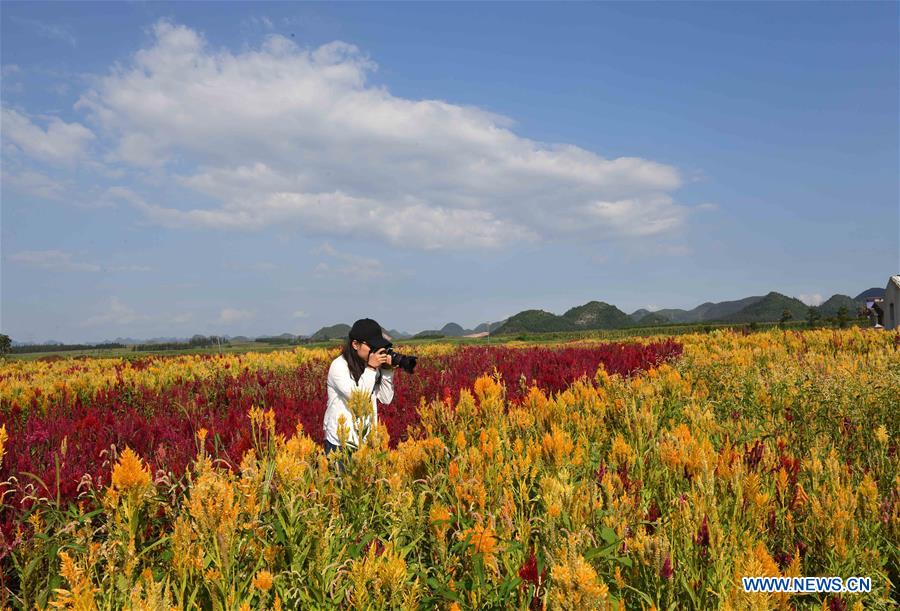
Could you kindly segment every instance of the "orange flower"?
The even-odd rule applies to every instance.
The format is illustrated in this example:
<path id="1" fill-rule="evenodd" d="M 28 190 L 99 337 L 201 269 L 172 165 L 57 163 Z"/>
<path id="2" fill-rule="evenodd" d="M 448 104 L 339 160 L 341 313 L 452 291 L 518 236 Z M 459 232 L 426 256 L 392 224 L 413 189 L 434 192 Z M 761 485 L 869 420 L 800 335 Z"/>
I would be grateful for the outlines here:
<path id="1" fill-rule="evenodd" d="M 273 575 L 267 570 L 260 570 L 254 578 L 252 583 L 254 587 L 264 592 L 270 590 L 273 584 Z"/>
<path id="2" fill-rule="evenodd" d="M 429 513 L 430 521 L 435 532 L 435 535 L 438 540 L 443 540 L 445 534 L 449 526 L 449 520 L 451 519 L 451 515 L 447 508 L 440 503 L 436 503 L 431 508 Z"/>
<path id="3" fill-rule="evenodd" d="M 112 484 L 115 489 L 122 491 L 137 490 L 146 487 L 150 485 L 151 479 L 149 470 L 142 464 L 141 460 L 130 447 L 126 447 L 120 456 L 118 461 L 113 470 L 112 477 Z"/>
<path id="4" fill-rule="evenodd" d="M 478 525 L 471 529 L 467 529 L 459 534 L 459 537 L 463 539 L 470 537 L 471 552 L 474 554 L 482 554 L 486 565 L 496 568 L 496 559 L 494 555 L 498 550 L 498 544 L 497 539 L 491 527 L 482 525 Z"/>

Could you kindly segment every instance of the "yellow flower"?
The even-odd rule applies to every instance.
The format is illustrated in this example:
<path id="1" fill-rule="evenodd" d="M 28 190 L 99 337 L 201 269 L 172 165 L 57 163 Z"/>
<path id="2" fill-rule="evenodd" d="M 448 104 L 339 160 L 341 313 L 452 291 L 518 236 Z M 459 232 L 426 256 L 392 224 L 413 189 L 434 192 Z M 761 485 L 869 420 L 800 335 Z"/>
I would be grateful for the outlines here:
<path id="1" fill-rule="evenodd" d="M 875 435 L 876 439 L 880 445 L 886 445 L 889 439 L 889 436 L 886 428 L 883 424 L 876 428 Z"/>
<path id="2" fill-rule="evenodd" d="M 483 402 L 490 397 L 497 397 L 501 392 L 501 388 L 497 381 L 485 373 L 476 380 L 473 386 L 476 396 Z"/>
<path id="3" fill-rule="evenodd" d="M 204 443 L 207 436 L 208 431 L 204 428 L 200 428 L 197 432 L 197 437 L 201 444 L 203 444 Z"/>
<path id="4" fill-rule="evenodd" d="M 257 425 L 261 424 L 263 417 L 263 411 L 261 408 L 254 406 L 249 410 L 248 414 L 252 425 Z"/>
<path id="5" fill-rule="evenodd" d="M 358 389 L 353 389 L 348 404 L 348 408 L 355 419 L 364 420 L 373 413 L 373 406 L 371 398 L 367 393 Z"/>
<path id="6" fill-rule="evenodd" d="M 60 588 L 55 589 L 57 599 L 49 603 L 51 607 L 66 609 L 75 609 L 87 611 L 92 611 L 98 608 L 94 597 L 95 593 L 99 592 L 99 588 L 93 587 L 89 575 L 85 573 L 84 569 L 78 566 L 72 558 L 65 552 L 61 551 L 59 555 L 60 561 L 60 573 L 67 581 L 71 590 Z"/>
<path id="7" fill-rule="evenodd" d="M 341 414 L 338 416 L 337 427 L 337 434 L 340 446 L 344 447 L 350 438 L 351 430 L 349 423 L 347 421 L 345 414 Z"/>
<path id="8" fill-rule="evenodd" d="M 866 473 L 862 481 L 859 486 L 858 490 L 861 501 L 860 505 L 863 507 L 867 515 L 877 514 L 878 506 L 878 492 L 876 483 L 869 473 Z"/>
<path id="9" fill-rule="evenodd" d="M 449 522 L 451 518 L 451 514 L 446 507 L 439 503 L 435 503 L 431 508 L 429 514 L 430 521 L 435 533 L 436 538 L 442 541 L 449 526 Z"/>
<path id="10" fill-rule="evenodd" d="M 463 540 L 469 537 L 470 552 L 473 556 L 476 554 L 481 554 L 485 565 L 495 570 L 498 568 L 495 554 L 498 550 L 498 542 L 494 532 L 490 526 L 477 525 L 473 528 L 459 532 L 457 536 Z"/>
<path id="11" fill-rule="evenodd" d="M 143 465 L 141 460 L 130 447 L 126 447 L 120 456 L 118 462 L 113 469 L 112 478 L 112 484 L 115 489 L 125 492 L 142 489 L 150 485 L 151 479 L 149 470 Z"/>
<path id="12" fill-rule="evenodd" d="M 617 435 L 613 441 L 613 442 L 610 454 L 610 463 L 615 466 L 631 464 L 636 455 L 634 451 L 621 435 Z"/>
<path id="13" fill-rule="evenodd" d="M 396 551 L 392 542 L 387 542 L 379 552 L 376 545 L 371 545 L 367 554 L 351 563 L 348 577 L 352 585 L 351 598 L 353 608 L 363 609 L 378 608 L 396 608 L 401 598 L 414 603 L 410 596 L 415 585 L 408 583 L 406 562 L 400 554 Z"/>
<path id="14" fill-rule="evenodd" d="M 253 579 L 252 585 L 256 588 L 264 592 L 269 590 L 273 584 L 273 575 L 267 570 L 260 570 Z"/>
<path id="15" fill-rule="evenodd" d="M 455 444 L 458 451 L 462 451 L 466 446 L 466 438 L 464 432 L 460 430 L 457 433 L 455 439 Z"/>
<path id="16" fill-rule="evenodd" d="M 608 586 L 598 579 L 597 573 L 589 563 L 582 557 L 570 549 L 563 561 L 552 566 L 551 571 L 551 583 L 550 600 L 553 604 L 553 608 L 564 609 L 592 609 L 599 608 L 608 595 Z"/>
<path id="17" fill-rule="evenodd" d="M 554 424 L 551 428 L 551 432 L 543 435 L 542 446 L 545 456 L 549 459 L 556 465 L 561 465 L 572 452 L 574 448 L 574 444 L 568 434 Z"/>
<path id="18" fill-rule="evenodd" d="M 472 544 L 477 553 L 488 554 L 493 554 L 497 548 L 497 542 L 492 530 L 488 527 L 476 526 L 473 533 Z"/>
<path id="19" fill-rule="evenodd" d="M 8 437 L 6 429 L 5 424 L 0 426 L 0 466 L 2 466 L 3 458 L 5 451 L 5 442 L 7 441 Z"/>
<path id="20" fill-rule="evenodd" d="M 796 486 L 795 500 L 794 503 L 797 508 L 802 508 L 809 502 L 809 498 L 806 493 L 801 483 L 798 482 Z"/>

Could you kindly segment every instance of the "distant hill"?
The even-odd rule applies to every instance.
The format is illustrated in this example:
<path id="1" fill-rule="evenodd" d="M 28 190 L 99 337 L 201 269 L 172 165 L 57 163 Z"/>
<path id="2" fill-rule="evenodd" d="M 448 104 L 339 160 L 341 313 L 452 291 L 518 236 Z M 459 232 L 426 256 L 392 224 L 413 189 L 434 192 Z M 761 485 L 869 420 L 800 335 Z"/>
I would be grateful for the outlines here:
<path id="1" fill-rule="evenodd" d="M 656 312 L 638 310 L 629 315 L 612 305 L 604 302 L 592 301 L 580 306 L 573 307 L 561 316 L 542 310 L 527 310 L 510 317 L 502 326 L 491 333 L 499 335 L 523 332 L 553 332 L 600 329 L 615 329 L 637 326 L 653 326 L 671 323 L 692 323 L 717 321 L 738 323 L 761 322 L 777 322 L 785 309 L 790 310 L 794 320 L 804 320 L 809 307 L 799 300 L 773 291 L 764 296 L 753 296 L 741 299 L 716 303 L 707 302 L 691 310 L 660 310 Z M 836 306 L 835 312 L 850 298 L 846 296 L 836 296 L 827 302 L 829 307 Z M 641 316 L 635 321 L 635 315 Z"/>
<path id="2" fill-rule="evenodd" d="M 614 306 L 604 302 L 591 301 L 583 305 L 571 308 L 561 316 L 572 323 L 576 328 L 585 329 L 613 329 L 622 328 L 633 324 L 633 320 L 626 314 Z"/>
<path id="3" fill-rule="evenodd" d="M 392 329 L 385 332 L 393 340 L 411 338 L 412 334 L 404 332 L 399 331 L 394 329 Z"/>
<path id="4" fill-rule="evenodd" d="M 543 310 L 526 310 L 511 317 L 497 329 L 492 331 L 490 335 L 499 335 L 522 332 L 551 332 L 599 329 L 617 329 L 632 325 L 634 321 L 626 314 L 616 307 L 604 302 L 592 301 L 580 306 L 573 307 L 560 316 Z"/>
<path id="5" fill-rule="evenodd" d="M 655 312 L 650 312 L 637 321 L 637 326 L 654 326 L 667 324 L 671 322 L 665 317 Z"/>
<path id="6" fill-rule="evenodd" d="M 461 337 L 488 331 L 488 325 L 492 330 L 497 328 L 503 323 L 483 323 L 479 325 L 474 329 L 466 329 L 456 323 L 451 322 L 446 324 L 439 330 L 430 329 L 421 331 L 413 336 L 414 338 L 431 337 Z"/>
<path id="7" fill-rule="evenodd" d="M 453 337 L 459 337 L 468 333 L 473 332 L 470 330 L 466 330 L 457 323 L 447 323 L 440 331 L 444 336 Z"/>
<path id="8" fill-rule="evenodd" d="M 490 335 L 499 335 L 523 332 L 544 332 L 573 331 L 579 328 L 568 319 L 542 310 L 526 310 L 511 317 L 499 328 L 492 331 Z"/>
<path id="9" fill-rule="evenodd" d="M 723 322 L 727 323 L 778 322 L 784 309 L 790 310 L 795 320 L 804 320 L 809 307 L 797 299 L 775 292 L 766 295 L 719 302 L 706 302 L 690 310 L 669 308 L 652 311 L 643 307 L 627 314 L 615 306 L 601 301 L 593 301 L 571 308 L 561 315 L 537 309 L 524 311 L 503 320 L 481 323 L 473 329 L 467 329 L 454 322 L 447 323 L 442 328 L 425 330 L 414 334 L 393 329 L 384 331 L 394 341 L 416 337 L 464 337 L 487 333 L 491 335 L 527 332 L 553 332 L 663 325 L 669 323 Z M 854 317 L 866 300 L 875 297 L 885 297 L 885 288 L 873 287 L 853 297 L 843 294 L 834 294 L 817 308 L 823 318 L 834 318 L 841 307 L 846 307 L 850 316 Z M 276 336 L 262 336 L 255 339 L 279 340 L 284 342 L 333 340 L 347 338 L 350 327 L 347 323 L 323 327 L 310 336 L 286 333 Z M 83 342 L 91 345 L 113 343 L 127 345 L 177 344 L 190 342 L 192 337 L 156 337 L 148 339 L 135 339 L 128 336 L 101 342 Z M 29 345 L 64 345 L 56 340 L 22 342 L 12 338 L 12 346 L 19 347 Z M 219 338 L 241 343 L 251 341 L 248 337 L 223 335 Z"/>
<path id="10" fill-rule="evenodd" d="M 859 306 L 863 304 L 864 300 L 855 300 L 847 295 L 835 294 L 819 306 L 818 309 L 822 317 L 826 318 L 836 316 L 841 307 L 846 307 L 849 317 L 855 317 Z"/>
<path id="11" fill-rule="evenodd" d="M 630 314 L 629 313 L 629 317 L 636 322 L 640 321 L 643 318 L 649 314 L 651 314 L 651 311 L 643 308 L 635 311 Z"/>
<path id="12" fill-rule="evenodd" d="M 176 343 L 187 342 L 191 338 L 187 337 L 182 338 L 174 337 L 159 337 L 143 340 L 135 339 L 128 337 L 130 338 L 117 338 L 113 341 L 116 343 L 121 343 L 126 345 L 151 344 Z"/>
<path id="13" fill-rule="evenodd" d="M 864 291 L 855 297 L 855 300 L 864 302 L 866 299 L 873 298 L 884 298 L 885 294 L 885 288 L 874 287 Z"/>
<path id="14" fill-rule="evenodd" d="M 706 303 L 694 309 L 700 314 L 697 322 L 717 320 L 720 320 L 737 313 L 752 305 L 761 301 L 765 298 L 761 296 L 752 296 L 743 299 L 713 303 Z"/>
<path id="15" fill-rule="evenodd" d="M 351 326 L 347 324 L 337 324 L 330 326 L 321 328 L 313 334 L 307 337 L 309 341 L 321 341 L 339 339 L 343 340 L 348 336 Z M 413 334 L 396 330 L 397 329 L 383 330 L 383 332 L 394 341 L 401 339 L 407 339 L 413 337 Z"/>
<path id="16" fill-rule="evenodd" d="M 673 323 L 696 322 L 696 320 L 692 320 L 692 316 L 691 311 L 682 309 L 672 308 L 664 308 L 653 312 L 653 313 L 663 317 Z"/>
<path id="17" fill-rule="evenodd" d="M 806 316 L 809 307 L 799 300 L 776 292 L 770 292 L 765 297 L 722 319 L 727 322 L 770 322 L 780 320 L 782 314 L 785 309 L 789 310 L 793 316 L 793 320 L 803 320 Z"/>
<path id="18" fill-rule="evenodd" d="M 276 336 L 259 336 L 254 339 L 254 341 L 259 343 L 287 345 L 295 343 L 299 336 L 288 333 L 284 333 Z M 230 341 L 237 341 L 236 338 L 231 338 Z"/>
<path id="19" fill-rule="evenodd" d="M 706 302 L 690 310 L 676 309 L 662 309 L 654 312 L 676 323 L 691 323 L 721 320 L 762 299 L 762 296 L 753 296 L 737 300 L 718 302 Z"/>
<path id="20" fill-rule="evenodd" d="M 444 333 L 440 330 L 428 329 L 418 332 L 411 337 L 414 339 L 425 337 L 445 337 Z"/>
<path id="21" fill-rule="evenodd" d="M 292 340 L 297 338 L 299 336 L 289 333 L 283 333 L 276 336 L 260 336 L 256 339 L 263 339 L 261 338 L 270 339 L 275 339 Z M 231 339 L 237 339 L 235 338 L 228 338 Z"/>
<path id="22" fill-rule="evenodd" d="M 508 319 L 504 319 L 496 322 L 488 323 L 482 323 L 475 327 L 473 333 L 487 332 L 496 330 L 508 321 Z"/>
<path id="23" fill-rule="evenodd" d="M 338 339 L 344 339 L 348 336 L 351 326 L 343 323 L 321 328 L 310 337 L 311 341 L 322 341 Z"/>

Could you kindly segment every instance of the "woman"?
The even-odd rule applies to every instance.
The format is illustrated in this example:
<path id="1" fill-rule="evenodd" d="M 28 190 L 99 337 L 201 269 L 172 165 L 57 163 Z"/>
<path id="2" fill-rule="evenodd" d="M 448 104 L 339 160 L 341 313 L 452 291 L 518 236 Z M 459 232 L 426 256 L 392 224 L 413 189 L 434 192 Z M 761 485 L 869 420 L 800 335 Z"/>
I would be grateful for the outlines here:
<path id="1" fill-rule="evenodd" d="M 387 404 L 393 400 L 393 370 L 391 366 L 391 358 L 384 350 L 393 344 L 383 336 L 381 326 L 370 318 L 356 320 L 350 331 L 342 353 L 333 360 L 329 369 L 327 381 L 328 405 L 324 416 L 325 446 L 326 454 L 340 447 L 338 432 L 339 418 L 343 415 L 349 431 L 348 444 L 359 445 L 358 434 L 354 427 L 354 420 L 348 405 L 352 390 L 362 390 L 371 395 L 374 414 L 374 422 L 367 417 L 370 431 L 377 424 L 377 401 Z"/>

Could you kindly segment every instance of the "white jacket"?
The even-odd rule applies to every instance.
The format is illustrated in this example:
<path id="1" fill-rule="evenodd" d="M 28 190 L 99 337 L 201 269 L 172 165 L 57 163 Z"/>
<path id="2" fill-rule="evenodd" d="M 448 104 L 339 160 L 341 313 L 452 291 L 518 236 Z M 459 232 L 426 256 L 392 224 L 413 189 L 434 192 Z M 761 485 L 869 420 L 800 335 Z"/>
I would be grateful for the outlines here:
<path id="1" fill-rule="evenodd" d="M 339 354 L 331 363 L 327 379 L 328 402 L 323 425 L 326 440 L 335 445 L 340 445 L 338 437 L 338 422 L 340 415 L 344 415 L 349 432 L 348 442 L 358 445 L 358 434 L 354 427 L 354 419 L 348 405 L 352 390 L 359 389 L 371 394 L 374 412 L 374 422 L 368 416 L 365 422 L 370 424 L 370 431 L 377 422 L 377 400 L 387 405 L 392 401 L 394 393 L 393 386 L 393 369 L 380 369 L 381 375 L 377 392 L 373 392 L 378 371 L 367 366 L 356 384 L 350 373 L 347 361 Z"/>

